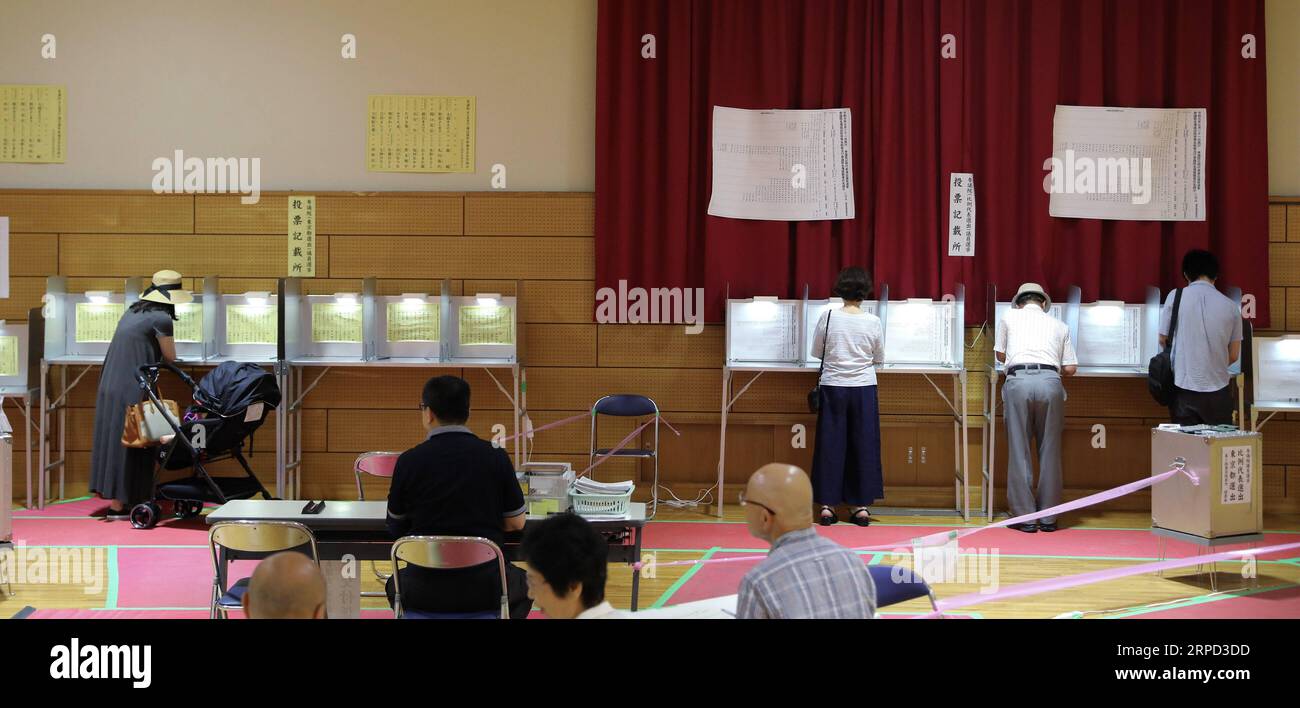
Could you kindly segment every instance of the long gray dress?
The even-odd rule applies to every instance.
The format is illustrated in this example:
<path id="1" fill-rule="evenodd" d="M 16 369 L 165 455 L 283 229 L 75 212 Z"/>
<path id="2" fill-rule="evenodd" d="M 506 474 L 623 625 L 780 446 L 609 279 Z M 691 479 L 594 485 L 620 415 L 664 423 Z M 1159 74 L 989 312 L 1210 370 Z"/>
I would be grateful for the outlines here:
<path id="1" fill-rule="evenodd" d="M 126 312 L 118 323 L 105 358 L 97 395 L 91 459 L 90 490 L 105 499 L 116 499 L 129 506 L 152 498 L 154 456 L 156 452 L 154 448 L 137 449 L 127 448 L 121 445 L 126 407 L 142 401 L 142 392 L 135 377 L 140 366 L 158 362 L 161 355 L 158 336 L 173 337 L 173 321 L 167 313 L 156 311 Z"/>

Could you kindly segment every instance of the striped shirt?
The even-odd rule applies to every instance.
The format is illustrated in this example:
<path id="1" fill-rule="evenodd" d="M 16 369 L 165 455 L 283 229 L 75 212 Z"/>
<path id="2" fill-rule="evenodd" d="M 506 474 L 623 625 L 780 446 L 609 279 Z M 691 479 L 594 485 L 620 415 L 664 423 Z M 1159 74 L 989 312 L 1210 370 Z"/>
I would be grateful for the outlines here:
<path id="1" fill-rule="evenodd" d="M 769 556 L 744 576 L 739 587 L 737 614 L 738 619 L 869 619 L 874 616 L 876 601 L 875 587 L 863 559 L 850 550 L 818 535 L 814 527 L 782 534 L 773 544 Z"/>
<path id="2" fill-rule="evenodd" d="M 1212 283 L 1197 280 L 1185 288 L 1179 306 L 1179 323 L 1174 335 L 1173 364 L 1176 386 L 1181 389 L 1200 392 L 1215 392 L 1229 385 L 1230 376 L 1227 359 L 1230 345 L 1242 340 L 1242 316 L 1236 303 L 1218 291 Z M 1177 291 L 1170 291 L 1161 312 L 1159 332 L 1163 337 L 1168 335 L 1171 322 L 1173 301 Z"/>
<path id="3" fill-rule="evenodd" d="M 1035 303 L 1030 302 L 1021 308 L 1013 308 L 1005 311 L 997 323 L 994 351 L 1006 355 L 1005 367 L 1028 364 L 1043 364 L 1057 367 L 1077 365 L 1077 356 L 1066 324 L 1047 313 Z"/>
<path id="4" fill-rule="evenodd" d="M 851 387 L 871 386 L 877 384 L 874 366 L 884 362 L 883 329 L 881 321 L 877 316 L 867 312 L 855 313 L 829 309 L 818 319 L 810 352 L 813 357 L 823 358 L 824 368 L 819 381 L 820 385 Z M 828 317 L 830 321 L 829 334 L 827 330 Z"/>

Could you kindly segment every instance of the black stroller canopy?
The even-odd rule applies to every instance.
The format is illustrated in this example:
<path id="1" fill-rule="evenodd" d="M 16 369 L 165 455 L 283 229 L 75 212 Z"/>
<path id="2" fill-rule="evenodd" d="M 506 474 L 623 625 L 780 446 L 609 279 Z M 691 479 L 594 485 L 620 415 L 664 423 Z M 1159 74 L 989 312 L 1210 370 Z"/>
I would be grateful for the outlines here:
<path id="1" fill-rule="evenodd" d="M 281 394 L 274 375 L 254 364 L 226 361 L 201 379 L 197 387 L 204 399 L 199 403 L 216 407 L 214 412 L 223 417 L 235 415 L 254 403 L 263 402 L 274 408 L 281 402 Z"/>

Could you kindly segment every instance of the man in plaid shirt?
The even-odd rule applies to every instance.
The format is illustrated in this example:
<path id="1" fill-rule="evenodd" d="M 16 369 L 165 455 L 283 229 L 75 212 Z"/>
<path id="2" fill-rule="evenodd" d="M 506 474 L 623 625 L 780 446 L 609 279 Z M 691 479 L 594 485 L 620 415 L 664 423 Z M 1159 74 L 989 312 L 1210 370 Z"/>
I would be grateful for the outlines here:
<path id="1" fill-rule="evenodd" d="M 751 535 L 771 543 L 770 555 L 745 575 L 740 584 L 737 617 L 743 619 L 868 619 L 874 616 L 876 601 L 875 588 L 863 559 L 848 549 L 818 535 L 813 523 L 811 482 L 805 472 L 794 465 L 769 463 L 754 473 L 741 497 Z"/>

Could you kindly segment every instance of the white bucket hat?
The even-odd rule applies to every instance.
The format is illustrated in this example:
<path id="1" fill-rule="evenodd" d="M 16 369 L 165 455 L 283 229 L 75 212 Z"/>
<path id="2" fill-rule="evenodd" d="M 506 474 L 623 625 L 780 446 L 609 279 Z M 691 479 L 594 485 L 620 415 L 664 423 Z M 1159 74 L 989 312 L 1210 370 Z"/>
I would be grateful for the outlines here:
<path id="1" fill-rule="evenodd" d="M 163 270 L 155 273 L 152 277 L 152 283 L 141 295 L 141 300 L 173 305 L 189 303 L 193 301 L 193 296 L 190 292 L 181 288 L 182 277 L 180 273 L 170 270 Z"/>
<path id="2" fill-rule="evenodd" d="M 1018 301 L 1021 296 L 1028 293 L 1037 294 L 1044 298 L 1045 302 L 1043 308 L 1045 311 L 1050 310 L 1052 304 L 1050 298 L 1045 291 L 1038 283 L 1028 282 L 1021 285 L 1012 301 L 1014 303 Z"/>

